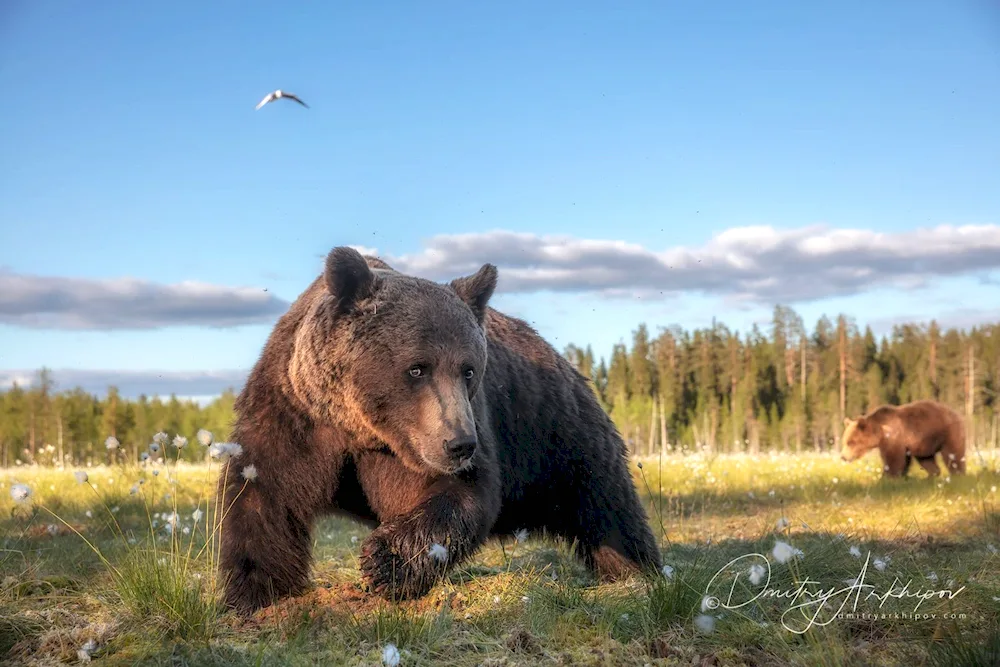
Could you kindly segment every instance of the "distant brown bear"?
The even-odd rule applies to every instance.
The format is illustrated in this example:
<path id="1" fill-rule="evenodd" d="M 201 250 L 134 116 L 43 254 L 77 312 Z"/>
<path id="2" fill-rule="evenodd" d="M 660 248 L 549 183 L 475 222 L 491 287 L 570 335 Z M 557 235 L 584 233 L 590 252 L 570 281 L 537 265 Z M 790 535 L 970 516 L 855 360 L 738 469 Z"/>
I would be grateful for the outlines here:
<path id="1" fill-rule="evenodd" d="M 328 255 L 325 271 L 277 322 L 237 401 L 233 440 L 242 446 L 242 454 L 228 463 L 219 484 L 226 506 L 220 564 L 227 604 L 245 614 L 307 588 L 311 559 L 311 525 L 317 516 L 331 512 L 351 516 L 375 528 L 361 545 L 360 568 L 368 588 L 389 599 L 420 598 L 453 566 L 471 556 L 489 536 L 538 529 L 576 541 L 578 553 L 590 569 L 607 579 L 638 569 L 653 570 L 660 565 L 660 554 L 629 472 L 624 443 L 585 379 L 527 324 L 487 307 L 497 281 L 497 269 L 487 263 L 476 273 L 444 285 L 398 273 L 381 261 L 340 246 Z M 240 474 L 247 464 L 256 467 L 257 479 L 248 482 Z"/>
<path id="2" fill-rule="evenodd" d="M 841 458 L 846 461 L 856 460 L 877 447 L 882 457 L 884 474 L 890 476 L 905 476 L 913 458 L 933 477 L 941 473 L 934 456 L 940 452 L 949 471 L 955 474 L 965 473 L 965 432 L 962 417 L 946 405 L 931 400 L 920 400 L 900 406 L 884 405 L 855 420 L 845 419 L 845 428 L 842 439 Z"/>

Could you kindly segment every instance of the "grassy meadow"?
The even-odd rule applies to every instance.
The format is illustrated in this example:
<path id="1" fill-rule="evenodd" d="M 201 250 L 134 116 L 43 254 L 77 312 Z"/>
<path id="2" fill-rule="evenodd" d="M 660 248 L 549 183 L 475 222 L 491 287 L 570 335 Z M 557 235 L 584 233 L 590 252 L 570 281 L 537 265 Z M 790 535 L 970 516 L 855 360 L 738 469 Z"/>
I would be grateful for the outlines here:
<path id="1" fill-rule="evenodd" d="M 528 665 L 1000 665 L 1000 455 L 972 453 L 967 476 L 931 479 L 917 466 L 906 480 L 882 480 L 877 453 L 849 465 L 832 454 L 643 458 L 632 469 L 660 540 L 666 566 L 659 576 L 598 585 L 570 554 L 570 545 L 535 534 L 493 541 L 422 600 L 396 605 L 366 595 L 359 586 L 357 555 L 368 530 L 345 519 L 327 518 L 315 528 L 313 591 L 241 620 L 217 607 L 211 528 L 217 507 L 211 491 L 220 466 L 165 463 L 63 470 L 35 467 L 0 469 L 0 664 L 215 665 Z"/>

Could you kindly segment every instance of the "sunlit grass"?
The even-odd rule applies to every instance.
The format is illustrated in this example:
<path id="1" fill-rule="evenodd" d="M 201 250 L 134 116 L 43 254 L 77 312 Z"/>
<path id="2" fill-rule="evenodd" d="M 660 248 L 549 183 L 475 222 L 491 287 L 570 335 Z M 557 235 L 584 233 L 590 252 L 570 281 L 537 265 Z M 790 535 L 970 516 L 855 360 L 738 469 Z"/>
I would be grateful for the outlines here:
<path id="1" fill-rule="evenodd" d="M 20 467 L 0 471 L 0 654 L 18 664 L 76 661 L 89 640 L 92 658 L 111 664 L 379 664 L 388 645 L 396 647 L 402 664 L 578 663 L 585 664 L 689 663 L 712 655 L 718 664 L 961 664 L 988 664 L 1000 639 L 1000 457 L 971 455 L 968 476 L 929 478 L 917 467 L 907 479 L 883 479 L 877 455 L 849 465 L 829 455 L 647 457 L 632 471 L 660 541 L 668 575 L 597 585 L 570 554 L 570 545 L 533 535 L 525 542 L 492 542 L 422 600 L 393 606 L 358 591 L 357 557 L 367 530 L 343 518 L 321 519 L 315 529 L 315 590 L 297 600 L 286 601 L 244 624 L 216 604 L 219 588 L 210 538 L 219 465 L 174 464 L 89 468 L 84 483 L 71 470 Z M 892 616 L 914 608 L 914 599 L 863 602 L 857 611 L 892 612 L 886 618 L 835 618 L 797 634 L 807 618 L 789 611 L 788 599 L 762 598 L 737 608 L 712 607 L 705 595 L 749 599 L 763 585 L 750 582 L 748 567 L 755 562 L 769 569 L 771 589 L 793 590 L 806 580 L 844 588 L 868 562 L 865 582 L 881 592 L 910 581 L 910 590 L 962 590 L 951 598 L 921 601 L 918 619 Z M 30 500 L 16 504 L 10 490 L 17 483 L 30 487 Z M 743 559 L 710 586 L 716 574 L 742 555 Z"/>

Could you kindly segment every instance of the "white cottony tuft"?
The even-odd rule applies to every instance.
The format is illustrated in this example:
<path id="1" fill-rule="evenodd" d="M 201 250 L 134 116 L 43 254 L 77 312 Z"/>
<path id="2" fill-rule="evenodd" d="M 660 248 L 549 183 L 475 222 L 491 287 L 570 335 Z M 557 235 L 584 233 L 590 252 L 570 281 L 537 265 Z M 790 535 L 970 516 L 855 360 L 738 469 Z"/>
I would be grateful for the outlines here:
<path id="1" fill-rule="evenodd" d="M 258 476 L 257 470 L 255 466 L 251 464 L 244 467 L 241 473 L 242 477 L 248 481 L 252 482 L 256 480 Z"/>
<path id="2" fill-rule="evenodd" d="M 160 445 L 159 443 L 154 441 L 154 442 L 149 445 L 149 451 L 155 454 L 156 453 L 160 450 Z"/>
<path id="3" fill-rule="evenodd" d="M 804 555 L 802 551 L 782 541 L 776 541 L 772 554 L 777 562 L 784 564 L 785 563 L 794 557 L 800 556 Z"/>
<path id="4" fill-rule="evenodd" d="M 888 562 L 888 556 L 886 559 L 876 558 L 873 562 L 874 567 L 879 571 L 883 571 L 886 569 Z"/>
<path id="5" fill-rule="evenodd" d="M 754 564 L 750 566 L 748 574 L 750 582 L 754 585 L 759 585 L 764 578 L 766 571 L 762 565 L 758 564 Z"/>
<path id="6" fill-rule="evenodd" d="M 78 483 L 82 484 L 88 481 L 89 477 L 87 472 L 82 470 L 74 472 L 74 476 Z"/>
<path id="7" fill-rule="evenodd" d="M 383 648 L 382 657 L 383 664 L 389 667 L 396 667 L 400 661 L 400 652 L 394 644 L 390 643 Z"/>
<path id="8" fill-rule="evenodd" d="M 144 462 L 148 461 L 150 457 L 148 452 L 142 452 L 140 455 L 140 461 Z"/>
<path id="9" fill-rule="evenodd" d="M 704 614 L 700 614 L 694 618 L 694 625 L 698 631 L 704 634 L 709 634 L 714 632 L 716 619 L 712 616 Z"/>
<path id="10" fill-rule="evenodd" d="M 213 444 L 209 450 L 210 457 L 225 461 L 237 457 L 242 453 L 242 446 L 236 443 L 224 442 Z"/>
<path id="11" fill-rule="evenodd" d="M 159 445 L 166 443 L 168 439 L 168 435 L 163 431 L 155 433 L 153 437 L 153 442 Z"/>
<path id="12" fill-rule="evenodd" d="M 670 564 L 666 564 L 662 566 L 661 571 L 664 577 L 669 580 L 673 580 L 674 569 Z"/>
<path id="13" fill-rule="evenodd" d="M 776 525 L 777 530 L 783 530 L 788 527 L 790 523 L 787 518 L 781 517 L 778 521 Z"/>
<path id="14" fill-rule="evenodd" d="M 433 543 L 428 551 L 428 555 L 433 559 L 439 562 L 445 562 L 448 558 L 448 549 L 444 546 L 437 543 Z"/>
<path id="15" fill-rule="evenodd" d="M 91 662 L 91 654 L 97 650 L 97 645 L 94 639 L 89 639 L 77 652 L 77 656 L 80 661 L 86 663 Z"/>
<path id="16" fill-rule="evenodd" d="M 860 549 L 856 546 L 852 546 L 849 550 L 850 555 L 856 558 L 860 558 L 861 557 L 861 553 Z"/>
<path id="17" fill-rule="evenodd" d="M 31 491 L 29 487 L 23 484 L 13 484 L 10 491 L 11 496 L 15 502 L 19 503 L 23 502 L 29 498 L 31 494 Z"/>
<path id="18" fill-rule="evenodd" d="M 932 582 L 937 582 L 939 578 L 936 572 L 932 571 L 927 575 L 927 579 L 931 581 Z"/>
<path id="19" fill-rule="evenodd" d="M 192 520 L 196 523 L 200 521 L 203 515 L 203 513 L 200 509 L 196 509 L 192 514 L 191 516 Z"/>
<path id="20" fill-rule="evenodd" d="M 522 528 L 514 532 L 514 536 L 517 543 L 523 543 L 528 537 L 529 533 L 527 529 Z"/>
<path id="21" fill-rule="evenodd" d="M 120 443 L 114 436 L 109 436 L 105 441 L 105 445 L 108 450 L 113 450 L 118 448 Z"/>
<path id="22" fill-rule="evenodd" d="M 199 429 L 196 435 L 196 438 L 201 445 L 207 447 L 212 444 L 213 438 L 213 434 L 209 431 L 205 429 Z"/>
<path id="23" fill-rule="evenodd" d="M 176 449 L 181 449 L 186 446 L 187 442 L 188 442 L 187 438 L 179 435 L 177 435 L 173 440 L 173 444 Z"/>

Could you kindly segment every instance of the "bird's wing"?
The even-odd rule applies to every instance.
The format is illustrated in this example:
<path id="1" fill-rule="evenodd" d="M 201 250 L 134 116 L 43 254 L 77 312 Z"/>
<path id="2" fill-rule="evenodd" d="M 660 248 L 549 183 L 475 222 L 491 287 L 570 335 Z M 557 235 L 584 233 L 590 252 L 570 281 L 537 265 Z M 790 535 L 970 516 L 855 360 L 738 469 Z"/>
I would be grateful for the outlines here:
<path id="1" fill-rule="evenodd" d="M 309 109 L 309 106 L 295 95 L 288 93 L 284 93 L 283 96 L 293 100 L 297 102 L 303 106 Z"/>
<path id="2" fill-rule="evenodd" d="M 259 110 L 261 107 L 275 99 L 275 97 L 273 92 L 266 96 L 256 105 L 255 109 Z"/>

